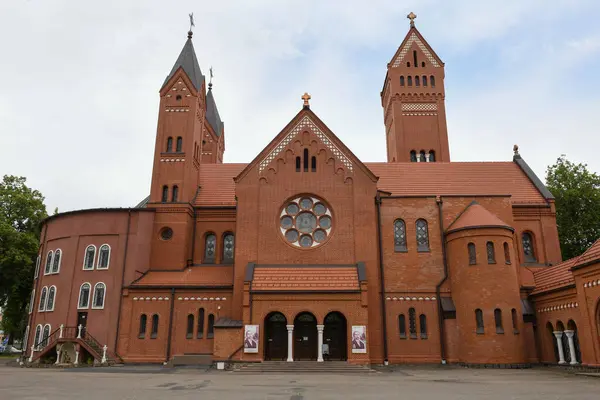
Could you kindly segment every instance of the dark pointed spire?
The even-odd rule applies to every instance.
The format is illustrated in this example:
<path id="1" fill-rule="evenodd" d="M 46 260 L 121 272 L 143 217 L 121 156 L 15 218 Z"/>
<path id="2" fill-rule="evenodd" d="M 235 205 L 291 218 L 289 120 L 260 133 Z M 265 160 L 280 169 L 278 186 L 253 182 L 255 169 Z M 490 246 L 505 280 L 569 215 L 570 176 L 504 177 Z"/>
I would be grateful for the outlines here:
<path id="1" fill-rule="evenodd" d="M 200 90 L 205 79 L 205 78 L 201 71 L 195 52 L 192 41 L 192 37 L 193 33 L 190 28 L 188 34 L 188 38 L 182 50 L 171 71 L 165 80 L 161 88 L 161 90 L 175 74 L 177 70 L 181 67 L 187 75 L 196 89 L 196 90 Z"/>
<path id="2" fill-rule="evenodd" d="M 209 123 L 218 137 L 222 135 L 224 125 L 220 117 L 215 100 L 213 95 L 212 88 L 212 83 L 210 83 L 206 98 L 206 118 Z"/>

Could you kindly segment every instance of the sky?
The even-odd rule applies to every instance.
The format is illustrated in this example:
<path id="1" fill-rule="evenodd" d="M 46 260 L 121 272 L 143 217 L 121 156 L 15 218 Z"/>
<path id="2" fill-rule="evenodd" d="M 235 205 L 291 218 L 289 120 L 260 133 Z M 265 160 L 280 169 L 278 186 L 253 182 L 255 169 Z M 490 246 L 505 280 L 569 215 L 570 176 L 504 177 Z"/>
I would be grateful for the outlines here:
<path id="1" fill-rule="evenodd" d="M 383 114 L 379 95 L 389 62 L 409 30 L 408 12 L 417 13 L 416 26 L 445 63 L 446 111 L 452 161 L 512 161 L 512 146 L 518 144 L 522 156 L 541 178 L 562 153 L 571 161 L 587 163 L 592 171 L 599 172 L 600 119 L 600 3 L 596 0 L 368 0 L 327 0 L 179 1 L 139 0 L 102 1 L 14 0 L 0 2 L 0 174 L 26 176 L 28 185 L 43 192 L 49 212 L 89 208 L 134 206 L 149 193 L 161 85 L 170 71 L 186 39 L 190 12 L 195 13 L 194 46 L 204 75 L 212 65 L 214 71 L 213 90 L 225 128 L 225 162 L 250 162 L 302 108 L 301 94 L 311 93 L 311 108 L 358 157 L 365 162 L 386 160 Z"/>

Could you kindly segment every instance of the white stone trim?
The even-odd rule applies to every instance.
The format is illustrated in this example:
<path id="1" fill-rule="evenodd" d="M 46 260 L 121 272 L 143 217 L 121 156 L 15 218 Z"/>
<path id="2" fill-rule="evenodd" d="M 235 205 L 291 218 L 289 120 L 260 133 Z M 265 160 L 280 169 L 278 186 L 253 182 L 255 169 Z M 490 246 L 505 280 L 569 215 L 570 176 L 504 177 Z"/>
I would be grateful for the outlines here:
<path id="1" fill-rule="evenodd" d="M 48 294 L 47 292 L 46 300 L 45 311 L 48 312 L 54 311 L 55 303 L 56 305 L 57 288 L 54 284 L 48 288 Z M 49 306 L 50 294 L 52 290 L 53 288 L 54 290 L 54 294 L 52 297 L 52 307 L 50 310 Z"/>
<path id="2" fill-rule="evenodd" d="M 413 296 L 396 296 L 392 297 L 387 295 L 386 300 L 389 301 L 434 301 L 438 299 L 434 296 L 431 297 L 427 296 L 424 297 L 422 296 L 417 297 Z"/>
<path id="3" fill-rule="evenodd" d="M 549 312 L 562 310 L 564 309 L 575 308 L 579 307 L 577 302 L 569 302 L 571 303 L 566 303 L 554 306 L 541 308 L 538 308 L 537 311 L 539 313 Z"/>
<path id="4" fill-rule="evenodd" d="M 600 279 L 596 280 L 594 280 L 584 283 L 583 287 L 586 288 L 597 286 L 600 286 Z"/>
<path id="5" fill-rule="evenodd" d="M 92 296 L 92 287 L 91 283 L 88 282 L 84 282 L 80 287 L 78 298 L 77 307 L 77 309 L 81 309 L 81 310 L 85 309 L 89 309 L 89 306 L 90 300 Z M 87 298 L 87 303 L 85 306 L 85 307 L 80 306 L 80 303 L 82 291 L 84 285 L 88 285 L 89 289 L 88 300 Z"/>
<path id="6" fill-rule="evenodd" d="M 98 259 L 96 269 L 99 270 L 105 270 L 109 269 L 110 263 L 110 259 L 112 250 L 110 245 L 106 243 L 100 246 L 98 250 Z M 108 247 L 108 257 L 107 266 L 105 267 L 100 267 L 100 257 L 102 252 L 102 248 L 105 246 Z"/>
<path id="7" fill-rule="evenodd" d="M 106 301 L 107 285 L 103 282 L 97 282 L 94 286 L 92 294 L 92 303 L 91 308 L 94 309 L 104 309 L 104 308 Z M 101 306 L 97 306 L 95 305 L 96 301 L 96 289 L 99 285 L 104 285 L 104 291 L 102 300 L 102 304 Z"/>
<path id="8" fill-rule="evenodd" d="M 51 250 L 47 253 L 46 262 L 44 268 L 44 275 L 48 275 L 51 274 L 52 269 L 54 252 Z"/>
<path id="9" fill-rule="evenodd" d="M 180 301 L 224 301 L 228 299 L 225 297 L 178 297 L 177 300 Z"/>
<path id="10" fill-rule="evenodd" d="M 84 252 L 83 265 L 83 270 L 89 271 L 94 270 L 96 260 L 97 250 L 96 246 L 92 244 L 85 246 Z M 86 268 L 87 252 L 87 251 L 90 247 L 94 249 L 94 253 L 92 259 L 92 267 L 90 268 Z"/>

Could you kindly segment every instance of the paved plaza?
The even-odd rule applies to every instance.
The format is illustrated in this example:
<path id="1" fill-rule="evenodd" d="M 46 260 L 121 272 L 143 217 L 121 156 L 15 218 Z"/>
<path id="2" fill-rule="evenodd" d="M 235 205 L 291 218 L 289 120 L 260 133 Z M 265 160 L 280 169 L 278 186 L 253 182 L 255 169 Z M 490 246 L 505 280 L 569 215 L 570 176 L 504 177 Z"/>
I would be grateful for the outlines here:
<path id="1" fill-rule="evenodd" d="M 576 375 L 549 369 L 515 370 L 494 370 L 422 367 L 404 367 L 392 372 L 336 375 L 330 374 L 251 374 L 190 369 L 161 370 L 154 367 L 132 367 L 105 369 L 58 370 L 54 369 L 25 369 L 0 366 L 0 399 L 62 399 L 95 400 L 140 399 L 147 400 L 171 398 L 182 399 L 281 399 L 292 400 L 315 399 L 495 399 L 598 399 L 600 391 L 600 378 Z"/>

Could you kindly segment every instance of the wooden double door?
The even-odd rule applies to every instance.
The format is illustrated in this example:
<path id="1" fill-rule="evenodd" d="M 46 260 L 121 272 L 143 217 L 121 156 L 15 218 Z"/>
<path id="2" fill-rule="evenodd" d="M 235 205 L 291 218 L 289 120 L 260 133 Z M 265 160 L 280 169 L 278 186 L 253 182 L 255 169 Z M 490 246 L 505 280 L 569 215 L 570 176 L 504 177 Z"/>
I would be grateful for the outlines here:
<path id="1" fill-rule="evenodd" d="M 294 354 L 294 360 L 317 360 L 318 344 L 317 325 L 317 321 L 314 315 L 310 313 L 301 313 L 295 318 L 294 325 Z"/>
<path id="2" fill-rule="evenodd" d="M 287 360 L 287 330 L 286 326 L 287 324 L 286 317 L 282 314 L 277 312 L 275 313 L 269 314 L 265 320 L 265 360 Z"/>

